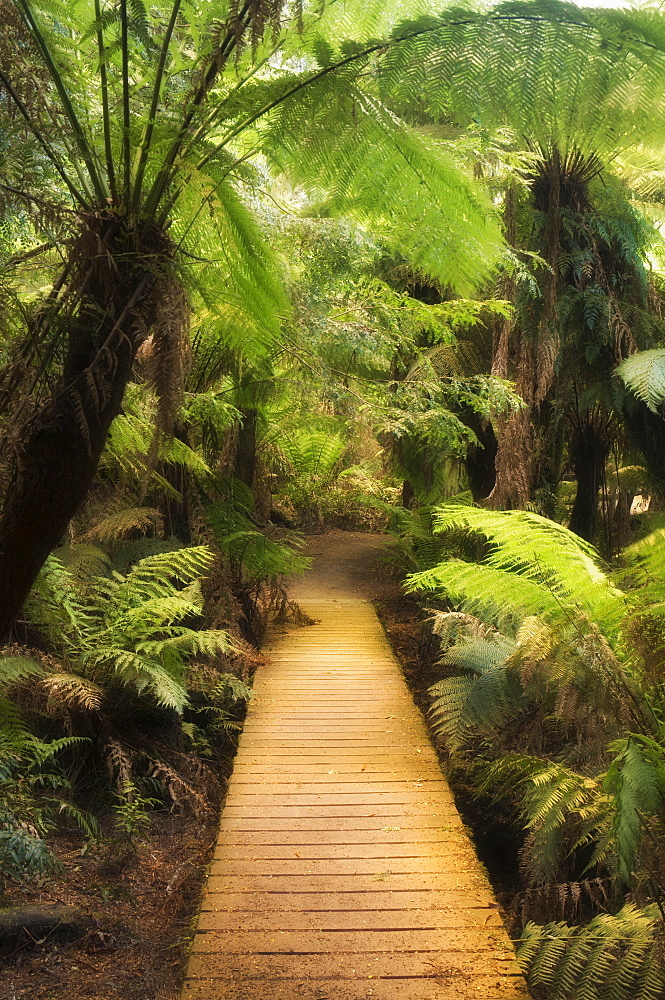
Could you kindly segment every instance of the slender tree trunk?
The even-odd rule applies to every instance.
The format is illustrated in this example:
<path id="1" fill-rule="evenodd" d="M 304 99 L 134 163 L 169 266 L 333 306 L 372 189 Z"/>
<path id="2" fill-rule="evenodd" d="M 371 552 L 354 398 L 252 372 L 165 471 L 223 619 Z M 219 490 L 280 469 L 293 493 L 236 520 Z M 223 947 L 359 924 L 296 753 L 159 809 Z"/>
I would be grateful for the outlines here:
<path id="1" fill-rule="evenodd" d="M 593 541 L 597 524 L 598 506 L 598 493 L 603 479 L 603 475 L 609 449 L 607 443 L 593 424 L 588 423 L 583 425 L 578 431 L 571 450 L 574 473 L 577 481 L 577 490 L 569 525 L 569 529 L 588 541 Z"/>
<path id="2" fill-rule="evenodd" d="M 160 505 L 160 512 L 163 518 L 165 539 L 175 536 L 178 540 L 186 544 L 191 544 L 192 537 L 190 520 L 191 508 L 191 480 L 190 473 L 187 467 L 173 463 L 164 463 L 161 469 L 161 473 L 169 484 L 180 494 L 180 499 L 167 494 L 163 495 Z M 178 425 L 174 428 L 173 437 L 189 446 L 189 441 L 186 427 Z"/>
<path id="3" fill-rule="evenodd" d="M 247 408 L 242 410 L 242 421 L 238 429 L 237 448 L 234 472 L 234 477 L 240 480 L 252 490 L 256 475 L 257 422 L 257 408 Z"/>

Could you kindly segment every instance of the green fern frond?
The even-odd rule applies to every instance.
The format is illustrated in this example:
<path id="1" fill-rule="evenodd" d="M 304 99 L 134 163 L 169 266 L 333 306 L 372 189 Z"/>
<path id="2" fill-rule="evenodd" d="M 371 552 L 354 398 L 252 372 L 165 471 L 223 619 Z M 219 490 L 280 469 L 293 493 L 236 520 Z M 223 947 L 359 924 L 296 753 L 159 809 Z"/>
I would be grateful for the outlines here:
<path id="1" fill-rule="evenodd" d="M 665 349 L 656 348 L 634 354 L 627 358 L 617 367 L 616 372 L 630 391 L 646 404 L 652 412 L 657 412 L 659 407 L 665 402 Z"/>
<path id="2" fill-rule="evenodd" d="M 598 915 L 585 926 L 572 926 L 562 923 L 550 923 L 545 925 L 527 924 L 517 948 L 517 957 L 531 988 L 545 989 L 550 1000 L 658 1000 L 665 990 L 665 976 L 661 961 L 661 917 L 656 903 L 640 909 L 628 903 L 616 915 L 605 913 Z"/>
<path id="3" fill-rule="evenodd" d="M 187 692 L 182 683 L 178 680 L 157 660 L 152 660 L 138 652 L 116 647 L 101 647 L 87 654 L 84 659 L 87 665 L 92 669 L 93 677 L 97 677 L 106 684 L 116 679 L 122 684 L 133 689 L 140 695 L 145 692 L 150 693 L 158 704 L 181 713 L 187 704 Z"/>
<path id="4" fill-rule="evenodd" d="M 293 433 L 280 439 L 281 448 L 288 457 L 298 477 L 323 477 L 330 475 L 346 449 L 346 444 L 341 435 L 337 433 L 329 433 L 315 429 L 309 430 L 302 429 L 299 433 Z"/>
<path id="5" fill-rule="evenodd" d="M 631 735 L 610 745 L 616 755 L 605 776 L 604 787 L 611 796 L 613 816 L 612 835 L 614 840 L 619 874 L 626 884 L 630 884 L 635 871 L 639 866 L 640 849 L 651 820 L 656 816 L 662 825 L 665 820 L 665 750 L 662 744 L 652 738 L 637 734 Z"/>
<path id="6" fill-rule="evenodd" d="M 106 576 L 110 569 L 110 559 L 104 551 L 95 545 L 84 542 L 61 546 L 53 551 L 53 556 L 59 560 L 74 580 L 82 584 L 86 584 L 96 577 Z"/>
<path id="7" fill-rule="evenodd" d="M 458 676 L 444 679 L 431 687 L 428 692 L 434 699 L 429 711 L 430 722 L 435 733 L 444 743 L 450 752 L 458 750 L 472 732 L 487 733 L 504 725 L 508 719 L 519 713 L 523 708 L 522 690 L 516 675 L 507 669 L 506 661 L 515 647 L 514 642 L 498 634 L 492 641 L 485 639 L 471 639 L 456 644 L 445 652 L 440 663 L 463 670 L 472 676 Z"/>
<path id="8" fill-rule="evenodd" d="M 610 806 L 600 781 L 583 775 L 562 764 L 521 754 L 510 753 L 488 767 L 480 790 L 489 791 L 498 798 L 505 799 L 517 794 L 522 804 L 521 809 L 526 828 L 530 833 L 528 864 L 529 876 L 532 884 L 541 885 L 558 881 L 561 867 L 579 845 L 600 840 L 611 823 L 609 816 Z"/>
<path id="9" fill-rule="evenodd" d="M 204 575 L 209 571 L 214 561 L 214 554 L 206 545 L 176 549 L 169 552 L 157 553 L 141 560 L 133 566 L 122 583 L 127 600 L 132 600 L 132 595 L 165 596 L 172 592 L 173 581 L 183 584 L 187 584 Z"/>
<path id="10" fill-rule="evenodd" d="M 224 673 L 210 690 L 210 699 L 222 710 L 232 712 L 237 711 L 239 706 L 244 706 L 251 700 L 252 692 L 248 686 L 233 674 L 229 673 Z"/>
<path id="11" fill-rule="evenodd" d="M 444 563 L 410 575 L 407 579 L 406 588 L 409 592 L 420 590 L 438 591 L 445 594 L 465 612 L 505 630 L 515 632 L 522 617 L 540 615 L 546 620 L 558 620 L 561 616 L 561 605 L 550 591 L 536 582 L 512 572 L 502 570 L 488 565 L 471 563 L 451 558 Z"/>
<path id="12" fill-rule="evenodd" d="M 408 589 L 442 589 L 461 602 L 464 610 L 490 621 L 506 621 L 509 615 L 542 617 L 545 621 L 563 621 L 582 611 L 603 624 L 609 630 L 616 630 L 626 608 L 624 595 L 613 586 L 608 576 L 600 567 L 596 549 L 561 525 L 528 511 L 488 511 L 459 504 L 449 504 L 434 509 L 434 533 L 453 538 L 461 531 L 486 539 L 490 550 L 480 566 L 453 560 L 408 577 Z"/>
<path id="13" fill-rule="evenodd" d="M 503 636 L 497 634 L 494 639 L 474 638 L 459 642 L 447 649 L 439 661 L 439 665 L 450 666 L 471 673 L 481 675 L 503 663 L 515 648 L 515 643 Z"/>
<path id="14" fill-rule="evenodd" d="M 44 665 L 37 660 L 27 657 L 15 655 L 0 655 L 0 686 L 5 688 L 22 680 L 28 677 L 38 675 L 44 672 Z"/>

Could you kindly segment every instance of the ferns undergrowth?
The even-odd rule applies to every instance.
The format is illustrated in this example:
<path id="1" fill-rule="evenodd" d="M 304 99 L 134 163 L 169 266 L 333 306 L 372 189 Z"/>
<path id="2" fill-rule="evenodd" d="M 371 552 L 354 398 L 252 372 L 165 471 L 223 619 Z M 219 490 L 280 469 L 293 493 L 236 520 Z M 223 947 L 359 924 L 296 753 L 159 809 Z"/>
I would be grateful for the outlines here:
<path id="1" fill-rule="evenodd" d="M 663 591 L 665 564 L 662 528 L 626 549 L 619 569 L 610 571 L 591 546 L 559 525 L 526 511 L 491 512 L 456 503 L 435 508 L 431 515 L 434 536 L 416 546 L 420 567 L 409 577 L 408 590 L 424 592 L 439 608 L 432 611 L 432 626 L 439 643 L 441 679 L 432 687 L 431 724 L 439 739 L 475 785 L 477 794 L 511 814 L 522 831 L 521 864 L 524 886 L 512 903 L 518 911 L 540 915 L 553 895 L 559 899 L 563 917 L 581 913 L 593 918 L 586 925 L 526 924 L 518 954 L 536 995 L 552 1000 L 614 1000 L 661 997 L 665 974 L 662 960 L 665 871 L 665 697 L 662 672 L 665 626 Z"/>

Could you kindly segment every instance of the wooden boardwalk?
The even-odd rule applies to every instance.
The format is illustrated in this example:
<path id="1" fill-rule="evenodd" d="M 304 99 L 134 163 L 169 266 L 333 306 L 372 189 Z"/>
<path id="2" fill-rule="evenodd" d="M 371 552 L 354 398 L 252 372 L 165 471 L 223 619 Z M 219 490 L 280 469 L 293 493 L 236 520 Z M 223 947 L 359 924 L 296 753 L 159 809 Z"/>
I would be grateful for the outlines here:
<path id="1" fill-rule="evenodd" d="M 259 670 L 221 822 L 219 838 L 190 959 L 182 1000 L 517 1000 L 528 996 L 484 873 L 467 838 L 417 708 L 413 704 L 370 602 L 341 594 L 336 597 L 300 586 L 299 602 L 318 623 L 275 638 L 270 647 L 270 663 Z"/>

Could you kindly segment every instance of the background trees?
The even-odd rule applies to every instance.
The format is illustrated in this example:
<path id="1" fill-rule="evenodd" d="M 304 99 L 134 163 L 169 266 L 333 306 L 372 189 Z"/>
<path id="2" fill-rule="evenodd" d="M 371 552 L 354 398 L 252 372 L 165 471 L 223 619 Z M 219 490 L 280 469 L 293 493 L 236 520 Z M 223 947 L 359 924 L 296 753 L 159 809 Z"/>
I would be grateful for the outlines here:
<path id="1" fill-rule="evenodd" d="M 150 336 L 162 429 L 171 429 L 182 380 L 189 310 L 187 262 L 196 262 L 216 245 L 224 265 L 224 278 L 214 268 L 198 269 L 203 295 L 219 298 L 250 323 L 241 340 L 274 341 L 284 300 L 274 265 L 236 184 L 247 177 L 246 164 L 260 152 L 302 178 L 333 187 L 338 207 L 360 200 L 369 214 L 388 214 L 393 237 L 455 286 L 469 286 L 497 255 L 499 239 L 487 201 L 450 159 L 434 156 L 429 142 L 393 118 L 358 82 L 377 45 L 356 45 L 353 54 L 335 58 L 319 41 L 337 25 L 315 9 L 294 20 L 279 3 L 183 7 L 179 1 L 148 11 L 140 4 L 105 8 L 84 3 L 43 10 L 23 0 L 10 8 L 22 44 L 3 65 L 1 81 L 8 105 L 23 123 L 16 142 L 26 133 L 59 182 L 58 198 L 4 184 L 19 205 L 44 202 L 74 225 L 56 241 L 64 261 L 51 287 L 26 317 L 28 329 L 7 366 L 3 394 L 7 424 L 17 433 L 10 454 L 11 476 L 0 523 L 0 573 L 3 613 L 0 631 L 6 631 L 49 551 L 58 541 L 89 488 L 113 417 L 118 414 L 139 346 Z M 38 81 L 31 104 L 21 98 L 19 77 Z M 26 405 L 35 384 L 44 389 Z"/>

